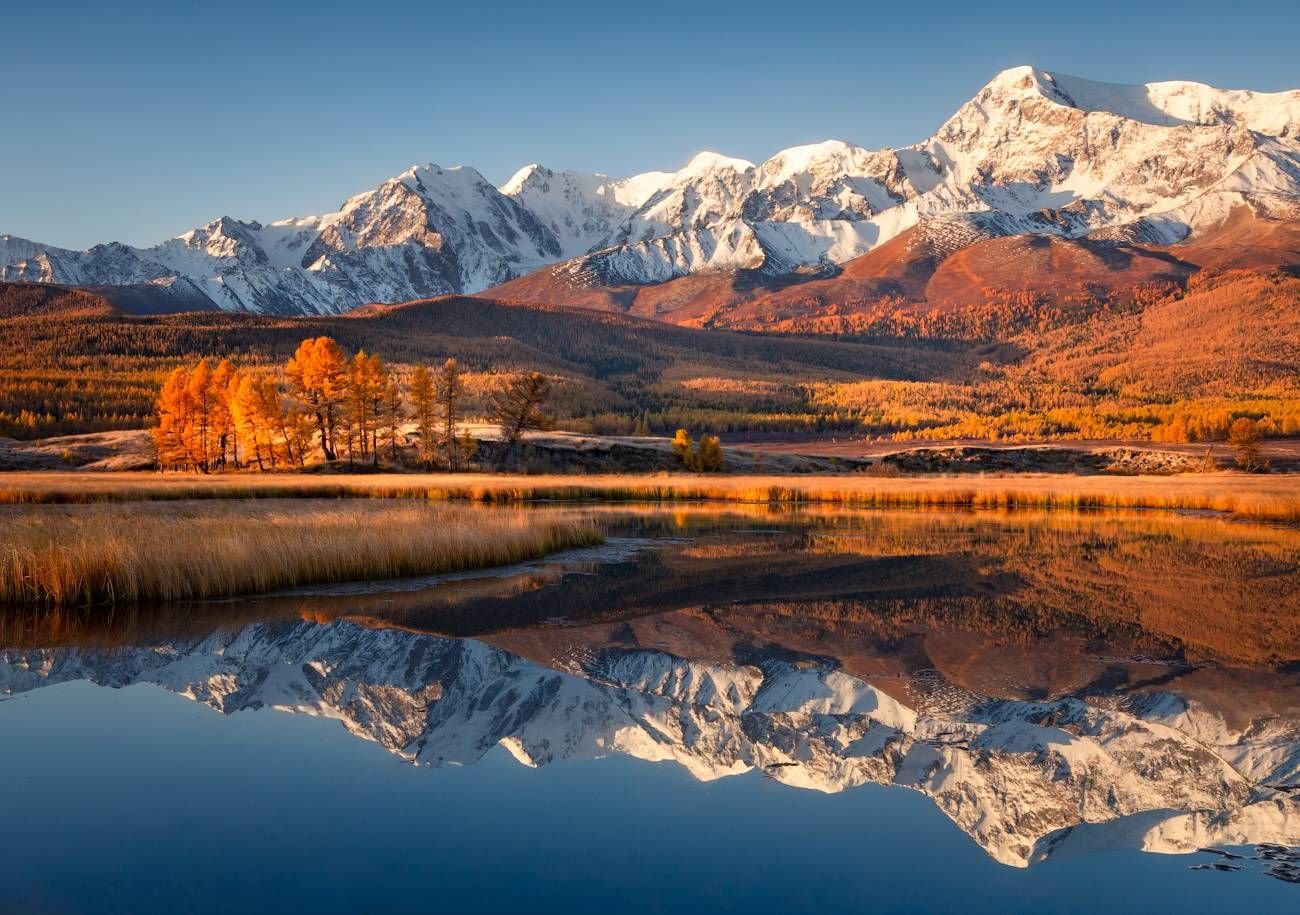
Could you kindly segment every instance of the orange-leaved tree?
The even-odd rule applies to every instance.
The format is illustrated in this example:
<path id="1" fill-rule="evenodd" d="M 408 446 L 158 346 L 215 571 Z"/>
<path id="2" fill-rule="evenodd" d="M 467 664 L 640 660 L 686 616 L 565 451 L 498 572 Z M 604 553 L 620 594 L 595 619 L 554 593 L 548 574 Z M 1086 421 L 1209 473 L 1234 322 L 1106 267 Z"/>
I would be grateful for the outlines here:
<path id="1" fill-rule="evenodd" d="M 1239 417 L 1230 425 L 1228 432 L 1228 442 L 1232 446 L 1238 466 L 1249 473 L 1265 468 L 1260 456 L 1259 442 L 1261 434 L 1258 422 L 1248 417 Z"/>
<path id="2" fill-rule="evenodd" d="M 152 432 L 159 463 L 163 467 L 175 467 L 188 466 L 189 458 L 186 443 L 190 421 L 190 404 L 187 392 L 190 370 L 178 366 L 165 379 L 157 402 L 158 424 Z"/>
<path id="3" fill-rule="evenodd" d="M 383 430 L 385 443 L 389 449 L 390 460 L 396 463 L 398 456 L 398 444 L 401 437 L 401 427 L 407 418 L 405 397 L 397 377 L 384 368 L 379 376 L 380 382 L 380 398 L 377 402 L 377 425 Z M 378 443 L 376 440 L 374 450 L 377 459 Z"/>
<path id="4" fill-rule="evenodd" d="M 419 441 L 419 450 L 420 460 L 427 465 L 432 464 L 435 452 L 436 406 L 434 381 L 428 369 L 420 364 L 413 371 L 410 378 L 408 389 Z"/>
<path id="5" fill-rule="evenodd" d="M 211 377 L 209 386 L 211 394 L 210 418 L 213 448 L 213 467 L 225 467 L 229 456 L 230 461 L 238 466 L 237 444 L 234 439 L 233 418 L 230 408 L 230 402 L 239 383 L 239 374 L 229 359 L 224 359 L 218 364 Z"/>
<path id="6" fill-rule="evenodd" d="M 434 398 L 433 377 L 423 365 L 417 365 L 411 374 L 411 381 L 407 387 L 407 392 L 411 397 L 411 408 L 415 416 L 415 429 L 420 438 L 420 461 L 426 465 L 433 464 L 434 444 L 433 438 L 438 419 Z"/>
<path id="7" fill-rule="evenodd" d="M 292 392 L 315 417 L 322 452 L 327 461 L 337 459 L 336 436 L 339 415 L 347 393 L 347 361 L 337 343 L 330 337 L 322 337 L 303 340 L 286 366 L 286 373 Z"/>

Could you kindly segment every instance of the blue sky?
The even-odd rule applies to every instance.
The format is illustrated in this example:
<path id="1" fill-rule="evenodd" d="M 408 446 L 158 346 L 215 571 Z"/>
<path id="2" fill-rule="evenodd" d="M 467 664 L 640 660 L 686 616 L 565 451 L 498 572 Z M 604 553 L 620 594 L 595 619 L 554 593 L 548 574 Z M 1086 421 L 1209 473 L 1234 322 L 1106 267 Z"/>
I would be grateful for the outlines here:
<path id="1" fill-rule="evenodd" d="M 176 2 L 21 4 L 6 9 L 0 68 L 5 107 L 0 129 L 0 231 L 75 248 L 110 239 L 148 245 L 221 215 L 263 220 L 332 210 L 343 200 L 418 162 L 473 165 L 498 184 L 526 162 L 619 174 L 678 167 L 703 148 L 758 161 L 783 147 L 837 137 L 871 147 L 918 142 L 999 69 L 1025 63 L 1115 83 L 1187 78 L 1228 87 L 1268 90 L 1300 87 L 1300 3 L 1072 4 L 790 2 L 488 3 L 313 3 L 225 0 L 192 10 Z"/>

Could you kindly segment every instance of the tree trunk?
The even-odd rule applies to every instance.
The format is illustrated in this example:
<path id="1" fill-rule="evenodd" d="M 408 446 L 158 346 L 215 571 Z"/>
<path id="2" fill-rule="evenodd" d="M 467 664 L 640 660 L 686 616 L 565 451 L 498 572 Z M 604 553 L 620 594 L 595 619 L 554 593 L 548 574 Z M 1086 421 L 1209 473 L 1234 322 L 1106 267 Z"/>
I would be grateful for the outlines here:
<path id="1" fill-rule="evenodd" d="M 326 414 L 322 411 L 318 410 L 316 414 L 321 442 L 321 446 L 324 457 L 328 461 L 332 461 L 336 459 L 332 446 L 330 433 L 326 418 Z"/>

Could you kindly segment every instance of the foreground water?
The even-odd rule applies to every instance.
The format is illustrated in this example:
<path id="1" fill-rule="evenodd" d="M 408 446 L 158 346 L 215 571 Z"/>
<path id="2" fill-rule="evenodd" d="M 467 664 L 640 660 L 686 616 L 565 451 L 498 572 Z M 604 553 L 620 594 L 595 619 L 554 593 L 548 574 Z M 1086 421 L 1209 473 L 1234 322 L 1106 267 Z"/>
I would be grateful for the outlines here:
<path id="1" fill-rule="evenodd" d="M 1300 531 L 1164 515 L 610 512 L 616 535 L 607 546 L 492 575 L 362 586 L 121 614 L 0 613 L 0 799 L 12 836 L 0 861 L 1 911 L 355 911 L 414 906 L 445 911 L 789 911 L 793 910 L 1148 911 L 1294 907 L 1300 877 Z"/>

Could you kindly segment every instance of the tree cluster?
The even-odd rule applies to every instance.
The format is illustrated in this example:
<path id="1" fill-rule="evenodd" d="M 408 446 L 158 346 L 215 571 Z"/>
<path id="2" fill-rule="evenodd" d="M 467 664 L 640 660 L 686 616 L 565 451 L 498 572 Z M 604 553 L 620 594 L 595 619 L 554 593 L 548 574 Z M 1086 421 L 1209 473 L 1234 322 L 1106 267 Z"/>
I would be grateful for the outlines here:
<path id="1" fill-rule="evenodd" d="M 214 366 L 208 359 L 174 369 L 165 379 L 157 403 L 157 425 L 153 431 L 160 466 L 206 472 L 224 469 L 271 469 L 304 465 L 316 459 L 377 466 L 381 459 L 396 465 L 406 457 L 407 426 L 413 422 L 417 440 L 415 454 L 421 466 L 460 470 L 475 453 L 476 445 L 466 432 L 457 436 L 465 418 L 466 385 L 458 361 L 449 358 L 434 370 L 419 364 L 405 378 L 377 355 L 360 350 L 349 357 L 333 338 L 322 336 L 303 340 L 281 370 L 274 367 L 237 368 L 227 359 Z M 537 372 L 511 377 L 490 400 L 490 420 L 500 425 L 508 450 L 528 431 L 548 426 L 550 419 L 543 411 L 551 381 Z"/>
<path id="2" fill-rule="evenodd" d="M 153 431 L 160 466 L 207 472 L 227 468 L 268 470 L 283 466 L 302 466 L 317 456 L 331 462 L 345 456 L 349 462 L 377 465 L 382 452 L 396 462 L 408 413 L 407 397 L 399 378 L 379 356 L 360 351 L 349 358 L 331 337 L 305 339 L 280 371 L 264 368 L 238 369 L 227 359 L 213 367 L 208 359 L 174 369 L 165 379 L 157 403 L 158 424 Z"/>
<path id="3" fill-rule="evenodd" d="M 937 308 L 900 299 L 827 304 L 793 324 L 763 322 L 763 329 L 859 336 L 853 341 L 756 334 L 717 334 L 640 322 L 617 314 L 498 306 L 467 297 L 348 316 L 275 317 L 217 312 L 146 316 L 124 315 L 52 288 L 0 283 L 0 437 L 30 439 L 151 426 L 165 376 L 180 364 L 190 373 L 204 355 L 213 371 L 227 355 L 243 372 L 268 374 L 288 408 L 294 400 L 283 367 L 305 336 L 334 338 L 345 351 L 382 352 L 405 389 L 408 434 L 418 417 L 411 389 L 416 365 L 425 364 L 430 375 L 451 355 L 464 366 L 465 412 L 488 417 L 500 385 L 499 365 L 543 372 L 553 386 L 545 405 L 559 429 L 606 434 L 668 435 L 680 427 L 702 432 L 829 433 L 919 439 L 963 437 L 1017 439 L 1129 438 L 1173 442 L 1224 442 L 1237 418 L 1253 419 L 1263 439 L 1300 436 L 1300 278 L 1236 274 L 1196 274 L 1183 288 L 1153 283 L 1126 290 L 1064 289 L 1050 297 L 989 287 L 967 307 Z M 353 440 L 353 460 L 391 461 L 391 442 L 371 402 Z M 467 463 L 460 453 L 424 434 L 399 460 L 442 466 Z M 337 460 L 349 459 L 347 432 L 339 427 L 332 440 Z M 307 460 L 321 456 L 315 413 L 297 405 L 314 424 Z M 202 463 L 202 445 L 180 452 L 179 467 Z M 274 435 L 277 466 L 293 447 Z M 237 460 L 255 466 L 257 460 L 242 442 Z M 425 432 L 439 422 L 425 410 Z M 334 422 L 351 422 L 341 405 Z"/>
<path id="4" fill-rule="evenodd" d="M 686 429 L 679 427 L 672 442 L 673 451 L 686 469 L 697 472 L 719 472 L 724 469 L 725 461 L 719 437 L 707 435 L 702 436 L 698 442 L 694 441 Z"/>
<path id="5" fill-rule="evenodd" d="M 158 424 L 152 431 L 158 459 L 161 467 L 206 472 L 227 468 L 257 467 L 264 470 L 283 465 L 303 465 L 310 445 L 312 426 L 302 407 L 284 396 L 275 378 L 266 373 L 238 371 L 228 359 L 214 367 L 204 358 L 192 367 L 177 367 L 166 378 L 157 402 Z"/>

